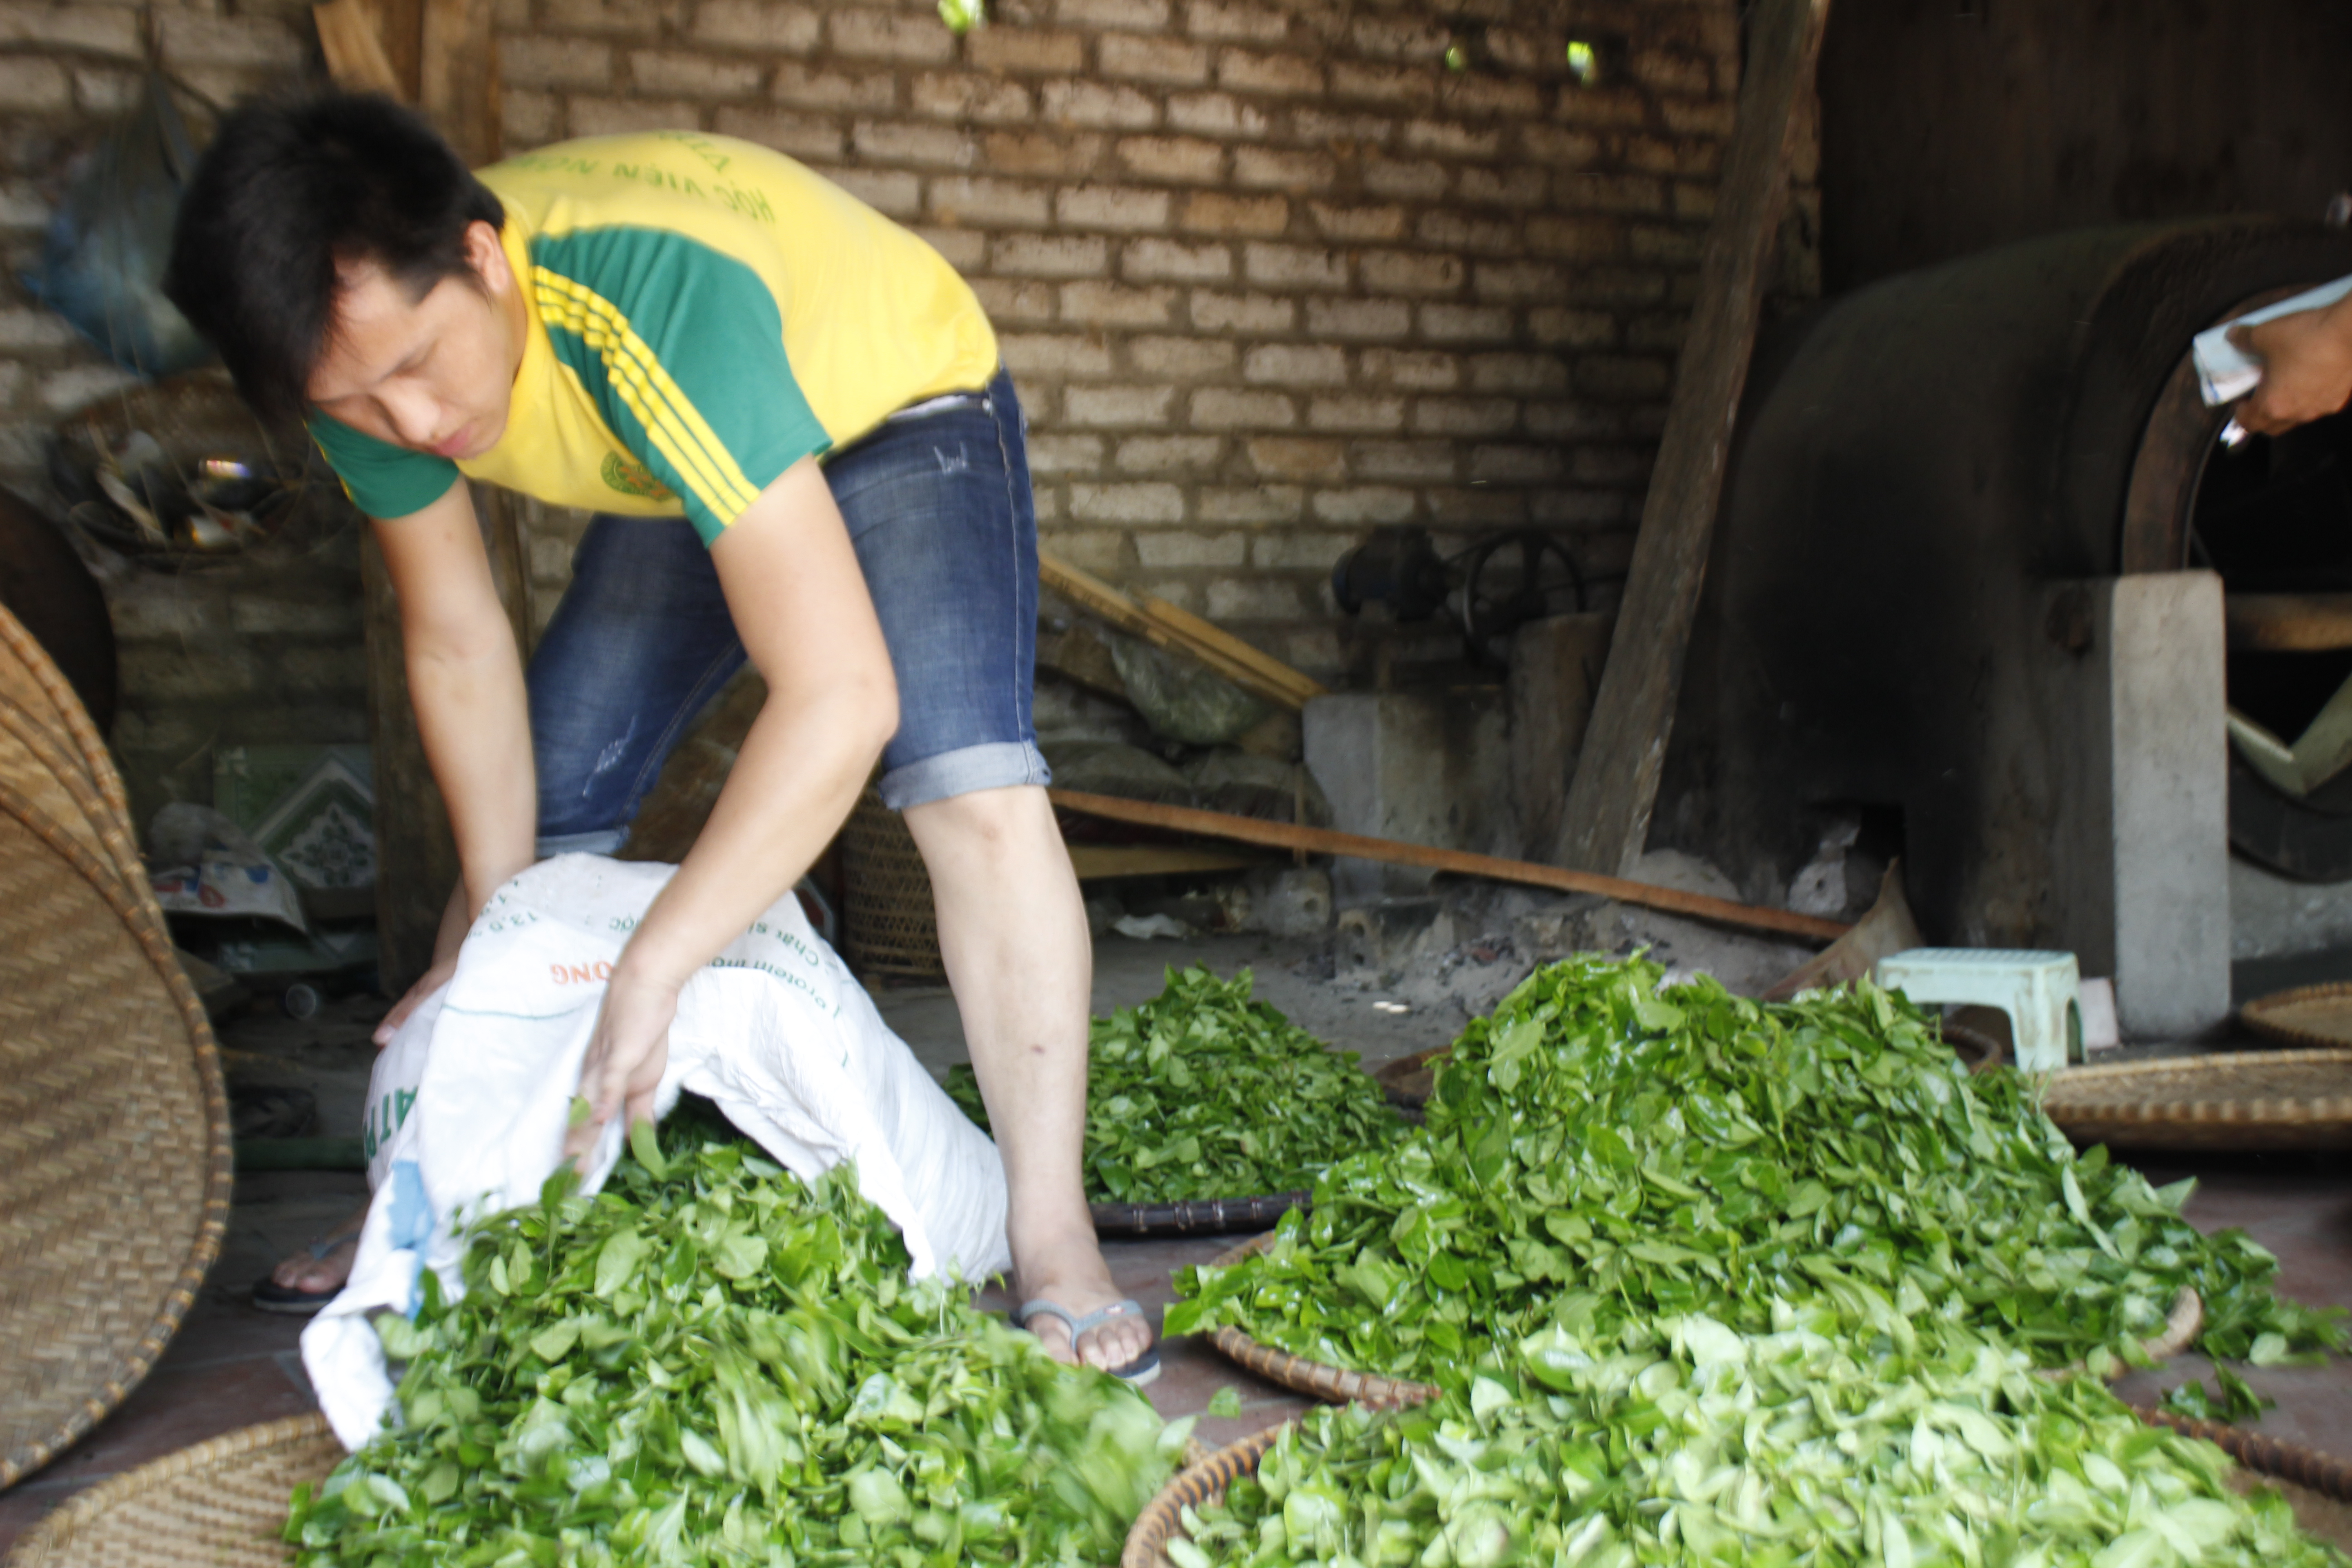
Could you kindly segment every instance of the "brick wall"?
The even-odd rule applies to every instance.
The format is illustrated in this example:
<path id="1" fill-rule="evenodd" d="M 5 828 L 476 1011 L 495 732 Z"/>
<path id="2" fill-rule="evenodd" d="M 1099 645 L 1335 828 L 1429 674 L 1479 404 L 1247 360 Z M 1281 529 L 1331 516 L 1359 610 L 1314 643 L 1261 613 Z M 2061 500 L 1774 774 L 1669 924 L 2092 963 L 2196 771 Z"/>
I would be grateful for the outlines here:
<path id="1" fill-rule="evenodd" d="M 1360 663 L 1324 586 L 1334 558 L 1372 525 L 1412 521 L 1448 536 L 1522 524 L 1562 530 L 1593 572 L 1622 566 L 1687 310 L 1738 73 L 1732 0 L 1482 0 L 1451 30 L 1425 6 L 1268 0 L 1002 0 L 989 25 L 958 40 L 925 0 L 501 0 L 500 45 L 509 149 L 609 131 L 687 126 L 753 139 L 803 159 L 922 234 L 976 284 L 1024 390 L 1045 546 L 1078 564 L 1209 615 L 1318 674 Z M 1601 45 L 1601 77 L 1581 86 L 1564 68 L 1570 37 Z M 1443 57 L 1458 41 L 1473 68 L 1449 72 Z"/>

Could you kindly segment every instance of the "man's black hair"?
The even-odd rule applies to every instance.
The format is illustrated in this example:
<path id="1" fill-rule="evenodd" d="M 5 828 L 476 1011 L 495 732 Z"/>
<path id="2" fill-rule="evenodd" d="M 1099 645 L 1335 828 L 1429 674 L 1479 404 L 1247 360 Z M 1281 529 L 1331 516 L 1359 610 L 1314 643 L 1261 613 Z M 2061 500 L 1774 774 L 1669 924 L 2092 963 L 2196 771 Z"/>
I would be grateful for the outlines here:
<path id="1" fill-rule="evenodd" d="M 181 203 L 163 292 L 219 352 L 244 395 L 266 418 L 300 418 L 308 385 L 332 331 L 341 264 L 372 260 L 418 300 L 446 277 L 472 274 L 464 251 L 466 232 L 476 220 L 502 227 L 503 205 L 421 117 L 381 95 L 328 90 L 250 100 L 229 112 L 200 161 Z"/>

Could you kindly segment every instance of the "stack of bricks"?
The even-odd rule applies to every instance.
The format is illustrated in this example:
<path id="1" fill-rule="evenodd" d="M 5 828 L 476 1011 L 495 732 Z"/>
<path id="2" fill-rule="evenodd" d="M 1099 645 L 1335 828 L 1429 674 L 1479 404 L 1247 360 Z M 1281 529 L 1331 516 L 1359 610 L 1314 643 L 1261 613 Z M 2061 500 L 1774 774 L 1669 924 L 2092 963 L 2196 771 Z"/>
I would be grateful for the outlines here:
<path id="1" fill-rule="evenodd" d="M 688 127 L 761 142 L 798 157 L 924 236 L 973 282 L 996 325 L 1030 417 L 1043 544 L 1080 566 L 1213 617 L 1311 672 L 1335 675 L 1352 661 L 1325 586 L 1336 556 L 1376 525 L 1419 522 L 1447 540 L 1512 526 L 1558 530 L 1591 573 L 1622 567 L 1648 475 L 1736 98 L 1738 37 L 1733 0 L 1484 0 L 1449 26 L 1426 6 L 1308 0 L 1001 0 L 987 24 L 959 39 L 925 0 L 501 0 L 499 44 L 509 152 L 574 135 Z M 1598 46 L 1598 74 L 1580 82 L 1565 58 L 1572 38 Z"/>

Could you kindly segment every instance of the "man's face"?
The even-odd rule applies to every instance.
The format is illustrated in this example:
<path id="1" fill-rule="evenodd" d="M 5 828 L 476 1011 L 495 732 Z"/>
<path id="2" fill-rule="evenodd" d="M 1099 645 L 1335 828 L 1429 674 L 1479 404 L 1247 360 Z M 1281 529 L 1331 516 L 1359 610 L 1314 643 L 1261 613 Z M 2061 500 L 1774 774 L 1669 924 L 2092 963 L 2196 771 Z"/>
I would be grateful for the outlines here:
<path id="1" fill-rule="evenodd" d="M 477 457 L 493 447 L 505 429 L 522 341 L 519 294 L 495 230 L 479 221 L 468 230 L 467 250 L 472 275 L 444 278 L 420 300 L 373 261 L 354 263 L 341 271 L 334 326 L 307 387 L 310 399 L 320 410 L 357 431 L 400 447 L 458 460 Z"/>

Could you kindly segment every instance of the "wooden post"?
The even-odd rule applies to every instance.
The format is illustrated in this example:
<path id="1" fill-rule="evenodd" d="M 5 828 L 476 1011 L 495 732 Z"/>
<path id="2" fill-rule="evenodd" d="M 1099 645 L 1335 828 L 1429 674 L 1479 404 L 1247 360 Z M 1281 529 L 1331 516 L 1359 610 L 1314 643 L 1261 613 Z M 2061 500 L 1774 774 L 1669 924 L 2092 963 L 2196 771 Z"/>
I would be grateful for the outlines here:
<path id="1" fill-rule="evenodd" d="M 396 599 L 372 529 L 363 537 L 362 560 L 375 801 L 373 815 L 376 849 L 375 897 L 380 976 L 387 994 L 397 998 L 429 965 L 441 915 L 458 874 L 458 863 L 445 805 L 432 777 L 409 699 Z"/>
<path id="2" fill-rule="evenodd" d="M 1710 543 L 1733 427 L 1744 386 L 1775 238 L 1788 193 L 1791 144 L 1802 122 L 1801 105 L 1812 78 L 1830 0 L 1758 0 L 1736 120 L 1700 269 L 1697 302 L 1683 352 L 1609 656 L 1565 809 L 1557 858 L 1560 864 L 1613 875 L 1628 869 L 1645 846 Z"/>

